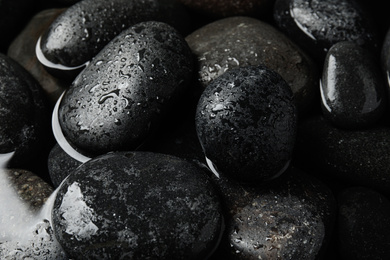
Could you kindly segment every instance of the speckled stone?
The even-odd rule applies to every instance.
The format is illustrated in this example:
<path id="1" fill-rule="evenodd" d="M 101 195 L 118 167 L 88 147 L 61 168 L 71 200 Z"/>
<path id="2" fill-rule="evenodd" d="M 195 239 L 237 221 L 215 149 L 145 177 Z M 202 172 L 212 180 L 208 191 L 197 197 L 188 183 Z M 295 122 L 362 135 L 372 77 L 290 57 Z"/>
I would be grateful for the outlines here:
<path id="1" fill-rule="evenodd" d="M 288 38 L 272 26 L 264 22 L 257 19 L 246 17 L 230 17 L 210 23 L 189 34 L 186 39 L 192 51 L 198 59 L 197 67 L 198 73 L 197 79 L 204 89 L 210 82 L 230 69 L 238 67 L 264 65 L 280 74 L 292 89 L 299 111 L 303 114 L 309 110 L 318 94 L 318 80 L 319 74 L 315 64 L 304 52 Z"/>
<path id="2" fill-rule="evenodd" d="M 39 82 L 52 106 L 53 106 L 61 94 L 70 84 L 55 77 L 46 71 L 42 64 L 37 59 L 35 52 L 36 43 L 38 39 L 56 17 L 66 9 L 48 9 L 37 13 L 11 43 L 8 49 L 7 55 L 19 63 Z"/>
<path id="3" fill-rule="evenodd" d="M 358 260 L 367 259 L 380 260 L 387 259 L 390 255 L 390 239 L 389 235 L 390 227 L 390 202 L 387 197 L 373 190 L 362 187 L 354 187 L 343 190 L 338 197 L 339 208 L 338 219 L 338 229 L 339 249 L 342 259 L 354 259 Z"/>
<path id="4" fill-rule="evenodd" d="M 283 173 L 290 161 L 295 140 L 296 128 L 296 109 L 293 99 L 292 91 L 280 75 L 264 66 L 233 68 L 216 79 L 205 89 L 199 100 L 195 118 L 197 133 L 205 154 L 218 170 L 219 172 L 243 181 L 262 181 L 270 179 Z"/>
<path id="5" fill-rule="evenodd" d="M 20 169 L 3 169 L 5 175 L 10 185 L 14 188 L 16 193 L 20 199 L 30 206 L 31 209 L 35 211 L 39 210 L 53 192 L 52 186 L 47 183 L 40 178 L 32 172 Z"/>
<path id="6" fill-rule="evenodd" d="M 242 15 L 248 16 L 261 17 L 270 12 L 272 12 L 272 8 L 273 0 L 234 0 L 236 1 L 230 0 L 221 1 L 215 0 L 178 0 L 189 9 L 195 11 L 200 15 L 206 15 L 210 17 L 217 18 Z"/>
<path id="7" fill-rule="evenodd" d="M 319 178 L 329 180 L 334 180 L 340 183 L 349 184 L 360 185 L 384 192 L 388 192 L 390 187 L 390 159 L 388 155 L 390 154 L 390 128 L 386 126 L 375 126 L 369 129 L 359 130 L 344 130 L 336 127 L 323 117 L 318 115 L 307 119 L 300 123 L 298 127 L 298 133 L 294 153 L 293 163 L 304 170 L 315 173 Z"/>
<path id="8" fill-rule="evenodd" d="M 338 127 L 352 129 L 368 127 L 377 122 L 383 115 L 387 108 L 388 96 L 380 67 L 376 59 L 372 54 L 355 43 L 351 42 L 338 42 L 331 47 L 328 52 L 325 61 L 320 88 L 322 100 L 322 110 L 325 117 Z"/>
<path id="9" fill-rule="evenodd" d="M 57 144 L 51 149 L 48 158 L 48 167 L 49 175 L 54 187 L 58 187 L 65 178 L 75 169 L 82 164 L 82 163 L 75 159 L 69 155 Z"/>
<path id="10" fill-rule="evenodd" d="M 41 87 L 25 69 L 12 59 L 0 53 L 0 149 L 0 153 L 7 153 L 15 151 L 15 153 L 11 160 L 9 167 L 16 168 L 33 169 L 37 159 L 46 152 L 45 145 L 49 144 L 51 139 L 48 131 L 49 127 L 49 111 Z"/>
<path id="11" fill-rule="evenodd" d="M 97 157 L 83 164 L 72 173 L 60 187 L 54 204 L 53 213 L 54 230 L 57 238 L 64 249 L 72 259 L 119 259 L 123 258 L 140 259 L 203 259 L 211 253 L 218 243 L 223 222 L 219 199 L 209 178 L 202 168 L 185 160 L 175 157 L 161 154 L 142 152 L 111 153 Z"/>
<path id="12" fill-rule="evenodd" d="M 54 21 L 45 33 L 43 34 L 40 46 L 45 57 L 51 62 L 69 67 L 79 66 L 89 61 L 109 42 L 116 36 L 129 27 L 143 21 L 163 21 L 179 28 L 185 27 L 186 21 L 185 10 L 173 1 L 169 0 L 160 1 L 154 0 L 144 0 L 140 1 L 130 0 L 113 0 L 109 1 L 99 0 L 88 0 L 78 2 L 70 7 Z"/>
<path id="13" fill-rule="evenodd" d="M 220 194 L 226 220 L 226 228 L 219 248 L 214 259 L 299 259 L 322 259 L 327 249 L 335 222 L 336 212 L 336 204 L 332 193 L 327 186 L 318 180 L 296 169 L 290 169 L 284 175 L 277 179 L 264 185 L 243 184 L 228 178 L 223 177 L 213 179 Z"/>
<path id="14" fill-rule="evenodd" d="M 152 133 L 161 125 L 165 113 L 174 106 L 175 98 L 186 98 L 185 90 L 192 75 L 193 68 L 191 51 L 184 39 L 173 27 L 161 22 L 145 22 L 133 26 L 124 31 L 108 44 L 79 75 L 72 84 L 64 96 L 59 109 L 59 120 L 64 134 L 70 143 L 81 149 L 94 154 L 100 154 L 111 151 L 136 149 Z"/>
<path id="15" fill-rule="evenodd" d="M 278 28 L 292 39 L 322 65 L 325 55 L 332 45 L 340 41 L 351 41 L 370 50 L 377 52 L 379 47 L 377 31 L 374 22 L 372 18 L 361 5 L 358 1 L 352 0 L 276 0 L 274 7 L 274 19 Z"/>

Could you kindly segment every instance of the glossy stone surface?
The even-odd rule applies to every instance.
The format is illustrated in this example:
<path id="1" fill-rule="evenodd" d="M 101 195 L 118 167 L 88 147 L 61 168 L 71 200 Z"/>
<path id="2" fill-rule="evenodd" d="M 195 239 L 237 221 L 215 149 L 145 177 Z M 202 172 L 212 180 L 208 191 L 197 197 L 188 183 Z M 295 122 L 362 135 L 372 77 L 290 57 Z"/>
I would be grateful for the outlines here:
<path id="1" fill-rule="evenodd" d="M 161 124 L 164 114 L 173 106 L 175 97 L 185 98 L 185 90 L 192 73 L 192 54 L 184 39 L 178 32 L 168 25 L 160 22 L 145 22 L 136 25 L 125 30 L 106 46 L 77 77 L 64 96 L 59 109 L 59 120 L 64 134 L 70 143 L 81 149 L 95 154 L 104 153 L 109 151 L 135 149 Z"/>
<path id="2" fill-rule="evenodd" d="M 217 245 L 222 225 L 222 216 L 219 199 L 210 180 L 202 168 L 182 159 L 176 157 L 160 154 L 140 152 L 124 152 L 120 153 L 111 153 L 97 157 L 87 162 L 75 170 L 59 189 L 53 209 L 54 230 L 59 242 L 72 259 L 100 258 L 111 259 L 118 259 L 130 257 L 133 259 L 205 259 Z"/>
<path id="3" fill-rule="evenodd" d="M 136 0 L 114 0 L 110 1 L 98 0 L 88 0 L 78 2 L 70 7 L 53 22 L 49 28 L 42 36 L 40 46 L 45 58 L 53 63 L 63 65 L 67 67 L 74 67 L 82 65 L 89 61 L 110 41 L 124 30 L 137 23 L 145 21 L 162 21 L 178 27 L 185 26 L 185 11 L 173 1 L 168 0 L 164 1 L 150 0 L 134 1 Z"/>
<path id="4" fill-rule="evenodd" d="M 388 245 L 390 244 L 389 232 L 390 228 L 390 202 L 387 197 L 373 190 L 362 187 L 353 187 L 343 190 L 338 197 L 339 208 L 338 219 L 338 227 L 339 249 L 340 254 L 343 259 L 377 259 L 375 260 L 386 259 L 390 254 L 390 249 Z"/>
<path id="5" fill-rule="evenodd" d="M 51 149 L 48 158 L 48 167 L 49 175 L 54 187 L 58 187 L 65 178 L 75 169 L 82 164 L 82 163 L 75 159 L 69 155 L 57 144 Z"/>
<path id="6" fill-rule="evenodd" d="M 381 61 L 381 65 L 382 71 L 385 76 L 386 81 L 387 85 L 387 88 L 390 88 L 390 26 L 385 36 L 382 47 L 380 59 Z"/>
<path id="7" fill-rule="evenodd" d="M 49 115 L 43 93 L 39 85 L 29 73 L 15 61 L 0 53 L 0 149 L 0 153 L 6 153 L 16 151 L 11 161 L 9 167 L 14 168 L 19 168 L 30 169 L 34 168 L 34 165 L 39 163 L 35 160 L 45 153 L 45 143 L 50 143 L 50 135 L 48 135 L 49 124 L 48 123 Z"/>
<path id="8" fill-rule="evenodd" d="M 386 155 L 390 154 L 390 129 L 386 126 L 376 126 L 368 129 L 360 130 L 344 130 L 336 127 L 323 117 L 318 115 L 305 120 L 299 125 L 297 139 L 294 151 L 294 165 L 308 172 L 312 172 L 322 179 L 333 180 L 340 184 L 354 184 L 372 188 L 379 191 L 389 192 L 390 184 L 390 173 L 388 165 L 390 165 L 390 158 Z"/>
<path id="9" fill-rule="evenodd" d="M 362 7 L 358 1 L 352 0 L 276 0 L 274 7 L 274 19 L 278 28 L 285 33 L 305 50 L 316 60 L 317 60 L 321 65 L 327 52 L 332 45 L 340 41 L 351 41 L 368 49 L 377 51 L 379 47 L 377 32 L 372 17 Z"/>
<path id="10" fill-rule="evenodd" d="M 312 60 L 295 44 L 276 29 L 270 25 L 257 19 L 246 17 L 231 17 L 216 21 L 196 30 L 186 37 L 186 39 L 192 51 L 196 56 L 198 60 L 197 66 L 198 80 L 202 87 L 204 88 L 216 78 L 232 68 L 248 66 L 264 65 L 280 74 L 289 85 L 293 91 L 298 109 L 303 114 L 310 108 L 318 94 L 318 71 Z"/>
<path id="11" fill-rule="evenodd" d="M 283 176 L 263 185 L 245 184 L 224 177 L 212 179 L 221 195 L 222 203 L 226 218 L 226 228 L 219 249 L 216 253 L 222 259 L 321 259 L 326 251 L 335 221 L 336 213 L 336 204 L 332 193 L 327 186 L 318 180 L 296 169 L 289 169 Z"/>
<path id="12" fill-rule="evenodd" d="M 231 69 L 213 81 L 204 91 L 200 97 L 195 117 L 197 133 L 205 154 L 208 158 L 220 172 L 243 181 L 262 181 L 273 178 L 284 171 L 290 161 L 295 140 L 296 128 L 296 110 L 291 89 L 279 74 L 263 66 L 251 67 Z"/>
<path id="13" fill-rule="evenodd" d="M 387 107 L 388 96 L 385 87 L 380 67 L 377 63 L 376 59 L 371 53 L 352 42 L 339 42 L 332 46 L 328 52 L 325 60 L 320 89 L 322 100 L 322 110 L 325 117 L 338 127 L 354 129 L 355 128 L 367 127 L 378 121 L 383 115 Z"/>
<path id="14" fill-rule="evenodd" d="M 48 100 L 50 101 L 51 106 L 53 106 L 63 91 L 69 86 L 69 82 L 66 82 L 55 77 L 49 73 L 47 71 L 38 60 L 35 53 L 36 42 L 41 35 L 49 26 L 55 18 L 66 9 L 46 9 L 34 15 L 34 16 L 12 42 L 8 48 L 7 55 L 19 63 L 37 80 L 44 91 Z"/>
<path id="15" fill-rule="evenodd" d="M 230 0 L 219 1 L 217 0 L 179 0 L 182 4 L 188 8 L 188 9 L 196 11 L 200 15 L 206 15 L 212 17 L 218 17 L 241 16 L 261 16 L 267 13 L 269 13 L 272 8 L 273 0 L 234 0 L 236 1 Z"/>

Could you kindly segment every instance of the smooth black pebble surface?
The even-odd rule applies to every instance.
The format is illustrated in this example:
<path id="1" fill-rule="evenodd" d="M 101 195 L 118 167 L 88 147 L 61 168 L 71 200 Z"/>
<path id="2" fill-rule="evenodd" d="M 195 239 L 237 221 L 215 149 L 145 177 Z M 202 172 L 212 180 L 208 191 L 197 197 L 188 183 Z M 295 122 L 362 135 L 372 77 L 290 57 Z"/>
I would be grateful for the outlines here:
<path id="1" fill-rule="evenodd" d="M 144 152 L 118 152 L 99 156 L 85 163 L 74 171 L 60 187 L 53 208 L 53 221 L 55 234 L 59 242 L 72 259 L 204 259 L 212 252 L 219 242 L 223 220 L 218 196 L 209 178 L 201 167 L 176 157 L 160 154 Z"/>
<path id="2" fill-rule="evenodd" d="M 390 86 L 390 26 L 385 36 L 383 43 L 380 57 L 381 63 L 381 67 L 387 81 L 386 80 L 388 89 Z"/>
<path id="3" fill-rule="evenodd" d="M 175 98 L 186 98 L 184 90 L 188 87 L 188 82 L 192 75 L 193 68 L 191 51 L 184 39 L 173 27 L 161 22 L 144 22 L 133 26 L 124 31 L 106 46 L 76 78 L 64 96 L 59 109 L 59 120 L 63 131 L 69 142 L 82 150 L 97 154 L 118 150 L 131 150 L 136 148 L 161 124 L 164 113 L 172 107 Z"/>
<path id="4" fill-rule="evenodd" d="M 377 31 L 372 17 L 362 7 L 358 1 L 352 0 L 276 0 L 274 7 L 274 19 L 279 29 L 285 33 L 319 62 L 322 63 L 329 48 L 334 44 L 340 41 L 352 41 L 359 45 L 374 51 L 378 51 L 379 45 Z"/>
<path id="5" fill-rule="evenodd" d="M 339 205 L 338 222 L 339 250 L 342 259 L 368 259 L 379 260 L 388 259 L 390 255 L 390 238 L 389 234 L 390 226 L 390 201 L 384 196 L 376 191 L 362 187 L 354 187 L 343 190 L 339 195 L 338 200 Z"/>
<path id="6" fill-rule="evenodd" d="M 113 0 L 109 1 L 99 0 L 85 0 L 77 3 L 70 7 L 53 22 L 47 31 L 43 34 L 40 45 L 42 52 L 46 59 L 56 64 L 60 64 L 69 67 L 74 67 L 82 65 L 91 60 L 107 43 L 124 30 L 137 23 L 147 21 L 162 21 L 181 28 L 186 25 L 185 11 L 181 6 L 170 0 L 144 0 L 140 1 L 132 0 Z"/>
<path id="7" fill-rule="evenodd" d="M 216 78 L 232 68 L 248 66 L 264 65 L 268 67 L 281 75 L 291 88 L 299 111 L 304 113 L 311 109 L 313 102 L 318 96 L 318 69 L 310 57 L 288 38 L 274 27 L 260 20 L 248 17 L 230 17 L 224 19 L 218 20 L 208 24 L 196 30 L 186 37 L 186 39 L 192 51 L 196 56 L 198 60 L 197 67 L 197 78 L 201 86 L 204 88 Z"/>
<path id="8" fill-rule="evenodd" d="M 360 185 L 372 188 L 379 191 L 388 192 L 390 188 L 390 172 L 389 168 L 390 162 L 390 129 L 385 126 L 376 126 L 368 129 L 354 130 L 348 130 L 337 128 L 322 116 L 318 115 L 305 120 L 299 124 L 296 144 L 294 150 L 294 156 L 293 163 L 304 170 L 312 172 L 322 179 L 330 180 L 334 180 L 339 183 Z"/>
<path id="9" fill-rule="evenodd" d="M 321 259 L 327 249 L 335 223 L 336 211 L 336 204 L 332 193 L 328 187 L 318 180 L 297 169 L 291 168 L 282 176 L 264 185 L 244 184 L 225 177 L 213 178 L 217 188 L 221 195 L 222 203 L 226 218 L 226 228 L 219 249 L 215 254 L 223 259 Z"/>
<path id="10" fill-rule="evenodd" d="M 56 187 L 60 186 L 61 182 L 75 169 L 82 164 L 81 162 L 68 155 L 57 143 L 51 150 L 48 157 L 48 168 L 49 174 L 52 184 Z"/>
<path id="11" fill-rule="evenodd" d="M 46 151 L 45 144 L 50 143 L 50 138 L 48 138 L 46 129 L 50 129 L 48 108 L 42 91 L 39 85 L 29 73 L 25 69 L 12 59 L 0 53 L 0 149 L 0 153 L 7 153 L 15 151 L 14 155 L 9 166 L 13 168 L 19 168 L 30 169 L 34 168 L 33 164 L 37 164 L 37 158 Z"/>
<path id="12" fill-rule="evenodd" d="M 279 74 L 263 66 L 251 67 L 242 67 L 230 70 L 216 79 L 205 89 L 200 98 L 196 113 L 196 129 L 206 157 L 211 160 L 218 170 L 222 173 L 243 181 L 261 181 L 271 179 L 282 173 L 287 167 L 290 161 L 295 140 L 296 128 L 296 110 L 291 89 Z"/>
<path id="13" fill-rule="evenodd" d="M 388 98 L 381 69 L 376 59 L 371 53 L 352 42 L 339 42 L 332 46 L 328 52 L 325 61 L 321 84 L 322 109 L 324 116 L 334 124 L 339 127 L 352 129 L 370 126 L 379 120 L 385 111 Z"/>

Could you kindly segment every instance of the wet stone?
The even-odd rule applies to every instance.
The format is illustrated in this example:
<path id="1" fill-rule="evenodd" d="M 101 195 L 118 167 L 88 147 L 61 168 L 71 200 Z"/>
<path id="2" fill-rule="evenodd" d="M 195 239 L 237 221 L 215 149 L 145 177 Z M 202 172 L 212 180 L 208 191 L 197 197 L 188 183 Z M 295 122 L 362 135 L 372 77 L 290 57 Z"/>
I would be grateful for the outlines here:
<path id="1" fill-rule="evenodd" d="M 291 168 L 281 177 L 263 185 L 245 184 L 223 177 L 213 179 L 220 194 L 226 222 L 226 228 L 215 259 L 322 259 L 327 249 L 335 222 L 336 212 L 335 200 L 329 188 L 320 181 L 297 169 Z"/>
<path id="2" fill-rule="evenodd" d="M 279 74 L 263 66 L 253 66 L 232 69 L 216 79 L 206 88 L 200 97 L 196 113 L 196 129 L 206 157 L 210 160 L 219 172 L 243 181 L 264 181 L 280 175 L 287 167 L 290 161 L 295 140 L 296 128 L 296 110 L 291 89 Z"/>
<path id="3" fill-rule="evenodd" d="M 70 7 L 53 22 L 49 28 L 42 36 L 40 46 L 44 57 L 52 63 L 75 69 L 89 61 L 109 42 L 116 36 L 129 27 L 140 22 L 149 21 L 160 21 L 165 22 L 179 29 L 186 26 L 186 17 L 184 9 L 173 1 L 167 0 L 162 1 L 154 0 L 144 0 L 140 1 L 130 0 L 114 0 L 110 1 L 98 0 L 87 0 L 78 2 Z M 46 67 L 51 67 L 48 63 Z"/>
<path id="4" fill-rule="evenodd" d="M 49 115 L 45 98 L 40 86 L 30 74 L 25 69 L 12 59 L 0 53 L 0 150 L 0 154 L 16 151 L 11 161 L 9 167 L 30 169 L 34 168 L 33 164 L 37 164 L 37 159 L 41 155 L 45 153 L 45 143 L 47 144 L 51 141 L 48 134 L 49 124 Z"/>
<path id="5" fill-rule="evenodd" d="M 114 259 L 130 258 L 135 259 L 205 259 L 217 246 L 222 226 L 222 216 L 219 199 L 209 178 L 202 168 L 185 160 L 167 155 L 144 152 L 118 152 L 99 156 L 83 164 L 72 173 L 60 187 L 54 204 L 53 213 L 54 230 L 58 240 L 71 259 L 97 258 Z"/>
<path id="6" fill-rule="evenodd" d="M 338 128 L 334 126 L 327 120 L 323 117 L 318 115 L 307 119 L 299 124 L 296 144 L 294 150 L 293 164 L 304 170 L 316 173 L 316 176 L 325 180 L 334 180 L 345 185 L 360 185 L 374 189 L 379 191 L 388 192 L 390 187 L 390 174 L 388 165 L 390 165 L 390 158 L 386 155 L 390 154 L 390 128 L 383 126 L 374 126 L 368 129 L 356 130 L 347 130 Z"/>
<path id="7" fill-rule="evenodd" d="M 69 83 L 55 77 L 49 73 L 47 71 L 37 59 L 35 51 L 37 41 L 41 35 L 49 26 L 54 19 L 66 9 L 48 9 L 37 13 L 11 43 L 8 49 L 7 55 L 19 63 L 39 82 L 52 106 L 53 106 L 61 94 L 69 84 Z"/>
<path id="8" fill-rule="evenodd" d="M 322 110 L 325 117 L 338 127 L 353 129 L 371 126 L 379 120 L 383 115 L 385 111 L 388 97 L 380 67 L 377 63 L 376 59 L 371 53 L 352 42 L 339 42 L 332 46 L 328 52 L 325 61 L 321 84 Z"/>
<path id="9" fill-rule="evenodd" d="M 49 175 L 54 187 L 58 187 L 65 178 L 75 169 L 82 164 L 82 163 L 75 159 L 69 155 L 57 144 L 52 148 L 49 154 L 48 159 L 48 167 Z"/>
<path id="10" fill-rule="evenodd" d="M 359 2 L 354 0 L 276 0 L 274 7 L 274 19 L 278 28 L 285 33 L 311 55 L 318 63 L 322 65 L 326 54 L 332 45 L 340 41 L 351 41 L 372 51 L 377 52 L 379 47 L 377 31 L 373 20 L 370 14 L 362 8 Z"/>
<path id="11" fill-rule="evenodd" d="M 264 22 L 257 19 L 246 17 L 231 17 L 216 21 L 196 30 L 186 37 L 187 42 L 198 60 L 197 66 L 198 80 L 202 87 L 204 88 L 216 78 L 232 68 L 250 66 L 264 65 L 280 74 L 292 89 L 299 111 L 303 114 L 309 110 L 318 94 L 318 70 L 312 60 L 296 45 L 288 38 L 272 26 Z"/>
<path id="12" fill-rule="evenodd" d="M 178 0 L 189 9 L 199 13 L 199 15 L 205 15 L 216 18 L 217 17 L 221 18 L 222 17 L 236 16 L 240 15 L 261 17 L 272 10 L 273 1 L 269 0 L 243 0 L 237 1 L 227 0 L 223 1 L 213 0 Z"/>
<path id="13" fill-rule="evenodd" d="M 192 76 L 192 54 L 183 37 L 172 27 L 166 24 L 158 22 L 145 22 L 136 25 L 125 30 L 106 46 L 77 77 L 63 97 L 59 110 L 59 120 L 64 134 L 70 143 L 81 149 L 94 154 L 100 154 L 111 151 L 120 150 L 131 150 L 136 148 L 161 125 L 165 113 L 170 109 L 176 108 L 174 104 L 176 98 L 186 98 L 184 90 L 188 87 L 188 82 Z"/>
<path id="14" fill-rule="evenodd" d="M 387 197 L 373 190 L 362 187 L 354 187 L 343 190 L 338 197 L 339 208 L 338 219 L 338 233 L 339 249 L 342 259 L 372 259 L 379 260 L 388 258 L 390 254 L 390 249 L 388 245 L 390 244 L 389 232 L 390 228 L 390 202 Z"/>

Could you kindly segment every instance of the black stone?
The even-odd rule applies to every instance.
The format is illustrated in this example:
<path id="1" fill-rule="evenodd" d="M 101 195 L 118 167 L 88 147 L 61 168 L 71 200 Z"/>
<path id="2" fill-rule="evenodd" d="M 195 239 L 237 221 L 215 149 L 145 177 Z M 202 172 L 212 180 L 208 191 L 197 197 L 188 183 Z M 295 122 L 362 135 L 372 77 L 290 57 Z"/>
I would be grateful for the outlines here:
<path id="1" fill-rule="evenodd" d="M 65 178 L 75 169 L 82 164 L 82 163 L 75 159 L 69 155 L 57 144 L 52 148 L 49 154 L 48 159 L 48 167 L 49 175 L 54 187 L 58 187 Z"/>
<path id="2" fill-rule="evenodd" d="M 198 166 L 182 159 L 167 155 L 143 152 L 122 152 L 120 153 L 111 153 L 97 157 L 83 164 L 72 173 L 60 187 L 53 207 L 53 221 L 55 234 L 59 242 L 72 259 L 123 259 L 203 259 L 213 251 L 219 241 L 223 219 L 219 199 L 210 180 L 204 170 Z"/>
<path id="3" fill-rule="evenodd" d="M 184 91 L 192 75 L 192 55 L 183 37 L 174 29 L 166 24 L 158 22 L 146 22 L 135 25 L 124 31 L 106 46 L 91 62 L 75 80 L 64 96 L 59 109 L 59 120 L 63 131 L 69 142 L 82 150 L 96 154 L 100 154 L 110 151 L 136 149 L 152 133 L 160 126 L 165 114 L 173 105 L 175 97 L 186 98 Z"/>
<path id="4" fill-rule="evenodd" d="M 325 117 L 338 127 L 354 129 L 371 126 L 381 118 L 387 108 L 387 103 L 388 97 L 380 67 L 376 59 L 371 53 L 352 42 L 340 42 L 333 45 L 328 52 L 325 61 L 321 84 L 322 110 Z"/>
<path id="5" fill-rule="evenodd" d="M 199 101 L 196 113 L 196 129 L 205 154 L 213 163 L 220 172 L 244 181 L 261 181 L 273 178 L 285 170 L 290 161 L 295 140 L 296 128 L 296 110 L 291 89 L 279 74 L 263 66 L 255 67 L 242 67 L 230 70 L 213 81 L 204 91 Z"/>
<path id="6" fill-rule="evenodd" d="M 342 259 L 369 259 L 378 260 L 387 259 L 390 255 L 390 238 L 389 234 L 390 228 L 390 202 L 387 197 L 373 190 L 362 187 L 354 187 L 343 190 L 339 195 L 338 200 L 339 205 L 338 222 L 339 250 Z"/>
<path id="7" fill-rule="evenodd" d="M 319 64 L 323 64 L 324 59 L 327 52 L 332 45 L 340 41 L 351 41 L 374 52 L 378 52 L 379 45 L 377 31 L 373 19 L 369 13 L 364 10 L 359 2 L 354 0 L 276 0 L 274 7 L 274 19 L 278 28 L 285 33 L 311 55 Z"/>
<path id="8" fill-rule="evenodd" d="M 16 151 L 9 165 L 10 168 L 20 168 L 33 170 L 41 156 L 46 154 L 46 145 L 51 144 L 52 139 L 47 130 L 50 128 L 48 108 L 43 92 L 39 85 L 35 80 L 25 69 L 12 59 L 0 53 L 0 149 L 0 153 L 7 153 Z"/>
<path id="9" fill-rule="evenodd" d="M 217 259 L 322 259 L 332 238 L 332 231 L 334 227 L 336 216 L 336 205 L 334 197 L 329 188 L 320 181 L 297 169 L 291 168 L 285 174 L 271 182 L 264 183 L 264 185 L 246 184 L 240 183 L 228 178 L 222 177 L 213 179 L 220 194 L 226 221 L 226 228 L 220 246 L 215 254 Z"/>
<path id="10" fill-rule="evenodd" d="M 381 61 L 381 67 L 386 80 L 387 86 L 387 88 L 390 88 L 390 26 L 385 36 L 382 47 L 380 59 Z"/>
<path id="11" fill-rule="evenodd" d="M 76 3 L 70 7 L 54 21 L 48 29 L 42 36 L 40 47 L 44 56 L 53 63 L 63 65 L 69 67 L 74 67 L 82 65 L 89 61 L 109 42 L 116 36 L 129 27 L 143 21 L 159 21 L 166 22 L 178 28 L 186 27 L 186 19 L 185 10 L 173 1 L 144 0 L 140 1 L 132 0 L 113 0 L 109 1 L 99 0 L 87 0 Z"/>
<path id="12" fill-rule="evenodd" d="M 264 22 L 257 19 L 246 17 L 229 17 L 208 24 L 196 30 L 186 37 L 186 39 L 192 51 L 196 56 L 198 60 L 197 67 L 197 78 L 202 88 L 204 88 L 216 78 L 232 68 L 250 66 L 264 65 L 280 74 L 289 85 L 293 92 L 299 112 L 303 114 L 310 110 L 314 100 L 319 97 L 318 86 L 318 79 L 319 75 L 317 67 L 310 57 L 288 38 L 274 27 Z"/>
<path id="13" fill-rule="evenodd" d="M 336 181 L 345 185 L 360 185 L 388 193 L 390 188 L 390 171 L 388 166 L 390 165 L 390 128 L 386 126 L 382 126 L 378 125 L 368 129 L 352 130 L 341 129 L 334 126 L 326 119 L 318 115 L 307 119 L 300 123 L 294 152 L 293 164 L 306 171 L 316 173 L 316 176 L 327 181 Z"/>

